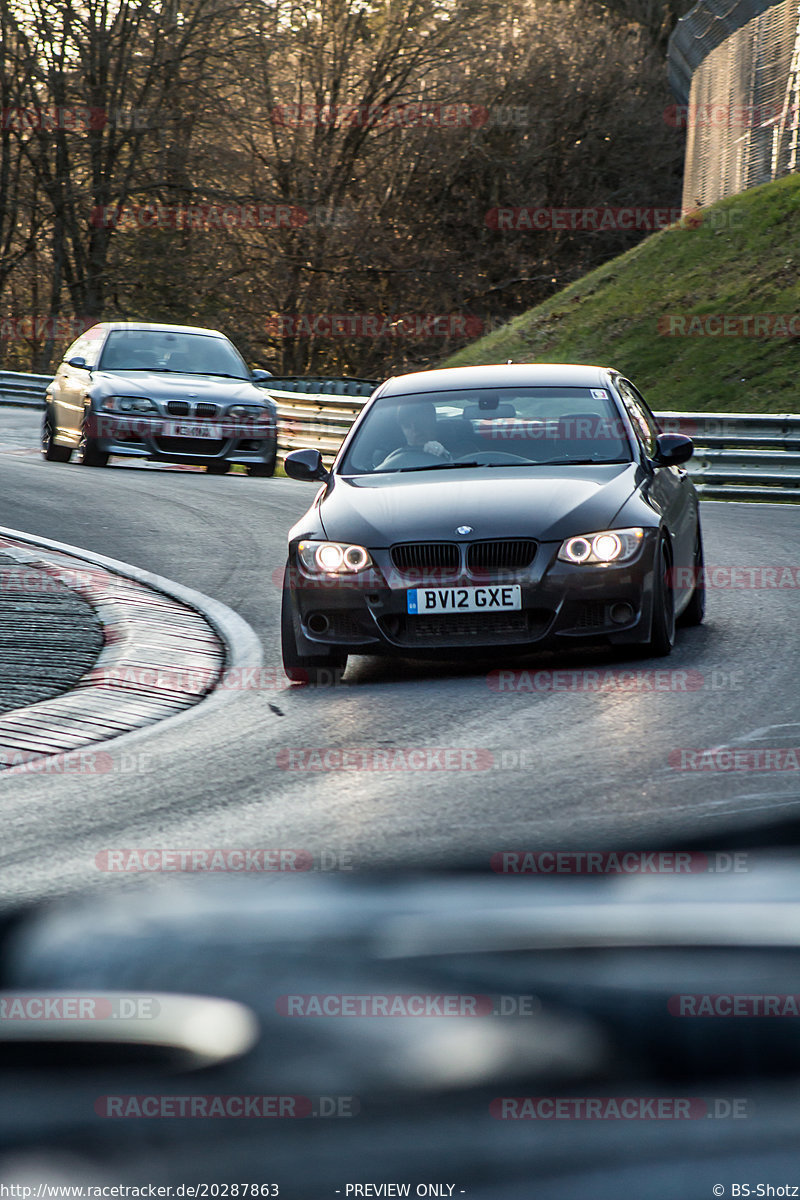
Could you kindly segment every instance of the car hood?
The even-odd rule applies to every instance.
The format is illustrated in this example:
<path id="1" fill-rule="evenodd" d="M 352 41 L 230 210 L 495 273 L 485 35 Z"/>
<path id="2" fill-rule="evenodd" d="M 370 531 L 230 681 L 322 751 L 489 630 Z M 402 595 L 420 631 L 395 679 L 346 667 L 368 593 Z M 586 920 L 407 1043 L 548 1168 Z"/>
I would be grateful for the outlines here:
<path id="1" fill-rule="evenodd" d="M 555 540 L 583 531 L 590 532 L 607 526 L 636 489 L 636 463 L 594 466 L 470 469 L 456 472 L 376 475 L 356 477 L 335 476 L 318 510 L 327 537 L 333 540 L 350 541 L 374 547 L 386 547 L 400 540 L 454 540 L 458 526 L 471 526 L 471 539 L 513 537 Z"/>
<path id="2" fill-rule="evenodd" d="M 95 371 L 92 378 L 93 388 L 107 395 L 117 394 L 147 397 L 156 397 L 163 400 L 195 398 L 201 401 L 265 403 L 269 400 L 268 394 L 247 380 L 154 371 Z"/>

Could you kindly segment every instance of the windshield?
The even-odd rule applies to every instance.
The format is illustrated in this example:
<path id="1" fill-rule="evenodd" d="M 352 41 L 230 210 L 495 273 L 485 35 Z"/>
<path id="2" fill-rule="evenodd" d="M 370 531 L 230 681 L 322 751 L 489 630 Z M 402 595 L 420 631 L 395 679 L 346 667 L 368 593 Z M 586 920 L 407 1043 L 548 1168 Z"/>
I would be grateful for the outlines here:
<path id="1" fill-rule="evenodd" d="M 493 389 L 475 389 L 386 397 L 375 402 L 363 419 L 341 465 L 341 473 L 351 475 L 463 469 L 478 466 L 538 466 L 555 463 L 611 463 L 631 460 L 630 441 L 608 389 L 580 387 L 520 387 Z"/>
<path id="2" fill-rule="evenodd" d="M 164 330 L 121 330 L 111 330 L 106 341 L 98 367 L 103 370 L 159 371 L 203 375 L 218 375 L 249 380 L 249 373 L 244 362 L 231 343 L 222 337 Z"/>

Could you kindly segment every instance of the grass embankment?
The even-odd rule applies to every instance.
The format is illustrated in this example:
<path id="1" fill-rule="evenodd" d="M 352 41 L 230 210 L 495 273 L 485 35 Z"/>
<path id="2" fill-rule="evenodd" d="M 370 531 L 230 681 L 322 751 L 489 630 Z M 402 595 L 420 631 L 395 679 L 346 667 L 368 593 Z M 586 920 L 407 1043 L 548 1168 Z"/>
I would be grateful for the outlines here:
<path id="1" fill-rule="evenodd" d="M 800 334 L 800 177 L 795 175 L 749 190 L 702 210 L 699 225 L 688 219 L 650 237 L 531 310 L 449 358 L 443 367 L 498 362 L 571 362 L 614 366 L 631 377 L 656 411 L 800 412 L 800 336 L 675 335 L 676 331 L 702 327 L 692 316 L 718 315 L 798 314 L 793 328 Z M 720 322 L 703 322 L 704 329 L 718 329 Z M 729 320 L 729 332 L 738 326 Z"/>

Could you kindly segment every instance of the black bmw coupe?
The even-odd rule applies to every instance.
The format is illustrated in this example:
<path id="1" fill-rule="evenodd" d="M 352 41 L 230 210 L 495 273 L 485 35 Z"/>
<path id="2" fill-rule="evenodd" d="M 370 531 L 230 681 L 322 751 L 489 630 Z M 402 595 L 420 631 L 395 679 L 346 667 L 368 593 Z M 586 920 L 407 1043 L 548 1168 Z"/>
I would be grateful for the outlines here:
<path id="1" fill-rule="evenodd" d="M 375 391 L 349 432 L 329 472 L 317 450 L 297 450 L 286 456 L 285 469 L 292 478 L 323 483 L 313 505 L 290 532 L 282 614 L 283 662 L 290 680 L 318 683 L 345 669 L 348 654 L 459 658 L 465 650 L 519 654 L 589 641 L 640 648 L 656 657 L 671 653 L 676 623 L 699 624 L 704 613 L 703 554 L 696 492 L 683 465 L 694 452 L 690 438 L 663 432 L 638 390 L 615 369 L 591 365 L 493 365 L 428 371 L 390 378 Z"/>

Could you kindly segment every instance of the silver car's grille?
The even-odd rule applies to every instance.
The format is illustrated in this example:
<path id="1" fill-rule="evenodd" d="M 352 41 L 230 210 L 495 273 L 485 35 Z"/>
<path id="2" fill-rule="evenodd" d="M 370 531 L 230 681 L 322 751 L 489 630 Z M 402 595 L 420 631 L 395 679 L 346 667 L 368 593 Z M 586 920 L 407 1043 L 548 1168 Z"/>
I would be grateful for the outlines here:
<path id="1" fill-rule="evenodd" d="M 490 574 L 499 570 L 521 570 L 529 566 L 535 555 L 537 546 L 536 542 L 529 540 L 501 540 L 470 543 L 467 550 L 467 567 L 472 574 Z"/>
<path id="2" fill-rule="evenodd" d="M 217 403 L 199 402 L 193 404 L 184 400 L 168 400 L 166 404 L 166 411 L 173 416 L 193 416 L 198 419 L 210 419 L 216 417 L 221 408 Z"/>
<path id="3" fill-rule="evenodd" d="M 161 436 L 155 438 L 155 446 L 162 454 L 173 453 L 181 455 L 196 455 L 206 458 L 213 457 L 221 453 L 226 443 L 224 440 L 209 438 L 200 438 Z"/>

